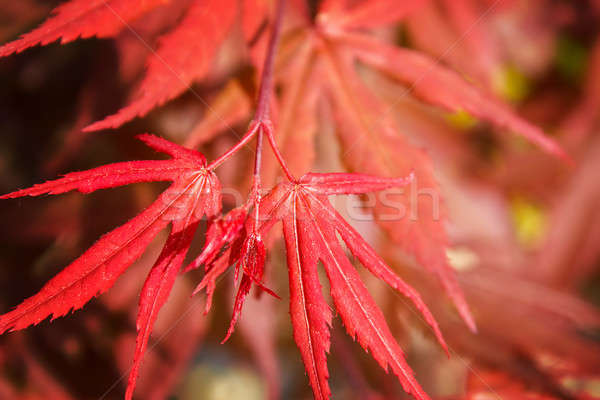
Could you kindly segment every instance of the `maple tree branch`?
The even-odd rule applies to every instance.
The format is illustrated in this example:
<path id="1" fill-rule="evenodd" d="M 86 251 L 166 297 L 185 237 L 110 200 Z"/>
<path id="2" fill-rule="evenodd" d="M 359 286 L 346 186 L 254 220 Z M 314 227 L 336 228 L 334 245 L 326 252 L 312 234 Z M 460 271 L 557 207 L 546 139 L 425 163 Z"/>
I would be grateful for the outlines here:
<path id="1" fill-rule="evenodd" d="M 257 132 L 257 139 L 255 156 L 254 165 L 254 171 L 253 175 L 255 180 L 260 180 L 260 171 L 262 163 L 262 158 L 263 136 L 263 126 L 261 125 Z"/>
<path id="2" fill-rule="evenodd" d="M 256 158 L 259 164 L 255 164 L 255 177 L 259 175 L 262 144 L 262 136 L 265 132 L 278 162 L 289 181 L 296 181 L 282 156 L 274 139 L 272 122 L 269 117 L 269 106 L 272 90 L 273 92 L 274 68 L 274 62 L 275 52 L 279 40 L 285 4 L 285 0 L 278 0 L 275 20 L 270 37 L 261 80 L 261 85 L 259 91 L 259 96 L 255 120 L 261 122 L 262 126 L 258 134 Z"/>
<path id="3" fill-rule="evenodd" d="M 229 158 L 252 139 L 255 134 L 257 134 L 257 139 L 254 168 L 254 184 L 256 191 L 260 190 L 260 172 L 262 160 L 263 129 L 270 129 L 264 125 L 271 125 L 269 106 L 273 90 L 275 54 L 279 40 L 285 5 L 285 0 L 278 0 L 275 13 L 275 18 L 270 36 L 262 72 L 255 115 L 245 136 L 234 146 L 221 156 L 212 162 L 207 168 L 213 170 Z M 277 158 L 289 178 L 288 171 L 280 155 Z"/>
<path id="4" fill-rule="evenodd" d="M 251 195 L 252 196 L 251 201 L 255 203 L 254 212 L 255 216 L 253 226 L 256 231 L 258 218 L 260 213 L 259 209 L 261 198 L 261 186 L 260 173 L 262 157 L 263 133 L 263 129 L 262 124 L 258 130 L 255 157 L 252 192 Z"/>
<path id="5" fill-rule="evenodd" d="M 261 196 L 261 187 L 260 172 L 262 164 L 263 131 L 271 126 L 270 114 L 269 110 L 274 78 L 274 66 L 275 54 L 281 32 L 281 28 L 285 4 L 285 0 L 278 0 L 275 19 L 270 36 L 261 76 L 261 80 L 258 97 L 257 107 L 254 120 L 260 124 L 257 133 L 257 139 L 255 157 L 252 194 L 255 205 L 254 210 L 255 216 L 253 225 L 255 230 L 257 228 Z"/>
<path id="6" fill-rule="evenodd" d="M 280 36 L 284 10 L 286 0 L 278 0 L 275 13 L 275 18 L 270 36 L 261 76 L 261 80 L 258 97 L 257 107 L 255 115 L 255 120 L 261 122 L 269 120 L 269 109 L 274 78 L 274 66 L 275 54 Z"/>
<path id="7" fill-rule="evenodd" d="M 270 119 L 270 103 L 273 90 L 275 54 L 281 33 L 281 28 L 285 4 L 285 0 L 278 0 L 275 13 L 275 18 L 269 39 L 267 50 L 262 71 L 256 111 L 254 120 L 261 125 L 258 131 L 255 157 L 254 174 L 254 181 L 256 201 L 256 213 L 258 216 L 258 205 L 260 201 L 260 190 L 261 186 L 260 179 L 260 173 L 262 157 L 263 137 L 264 131 L 271 132 L 272 121 Z"/>

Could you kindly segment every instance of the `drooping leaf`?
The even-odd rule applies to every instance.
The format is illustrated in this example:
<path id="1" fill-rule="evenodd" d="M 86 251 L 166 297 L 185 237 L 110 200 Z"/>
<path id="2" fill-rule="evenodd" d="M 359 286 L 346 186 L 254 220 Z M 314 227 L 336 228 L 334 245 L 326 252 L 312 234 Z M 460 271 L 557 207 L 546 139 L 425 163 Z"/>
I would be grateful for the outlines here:
<path id="1" fill-rule="evenodd" d="M 445 108 L 453 112 L 466 111 L 475 116 L 489 121 L 500 127 L 521 135 L 547 152 L 566 160 L 570 158 L 559 145 L 539 128 L 515 114 L 509 107 L 494 99 L 475 86 L 467 82 L 452 70 L 441 66 L 436 62 L 425 55 L 416 51 L 387 44 L 363 34 L 343 33 L 338 38 L 343 42 L 351 45 L 352 52 L 360 60 L 381 70 L 404 83 L 420 97 L 428 102 Z"/>
<path id="2" fill-rule="evenodd" d="M 338 125 L 338 131 L 342 144 L 342 158 L 352 170 L 383 176 L 402 176 L 414 172 L 414 180 L 404 191 L 377 198 L 374 210 L 377 223 L 382 226 L 405 251 L 413 255 L 420 264 L 437 275 L 465 321 L 471 329 L 475 331 L 475 325 L 466 302 L 446 257 L 445 250 L 447 240 L 444 224 L 446 216 L 438 185 L 434 177 L 430 160 L 421 150 L 413 147 L 396 131 L 394 123 L 386 112 L 383 104 L 369 92 L 354 71 L 349 59 L 333 51 L 328 54 L 330 95 L 333 101 Z"/>

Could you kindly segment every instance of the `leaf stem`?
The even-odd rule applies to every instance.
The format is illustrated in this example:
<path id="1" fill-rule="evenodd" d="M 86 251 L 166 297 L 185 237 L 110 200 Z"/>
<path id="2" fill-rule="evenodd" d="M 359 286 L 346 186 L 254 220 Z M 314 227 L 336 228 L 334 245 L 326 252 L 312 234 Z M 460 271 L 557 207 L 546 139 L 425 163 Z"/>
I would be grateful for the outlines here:
<path id="1" fill-rule="evenodd" d="M 263 127 L 262 125 L 258 128 L 257 135 L 256 150 L 254 164 L 254 179 L 260 179 L 260 173 L 262 157 L 263 137 Z"/>
<path id="2" fill-rule="evenodd" d="M 253 138 L 260 126 L 259 124 L 253 121 L 250 125 L 250 127 L 242 139 L 238 143 L 228 150 L 222 155 L 210 163 L 206 168 L 210 170 L 214 170 L 244 146 Z"/>
<path id="3" fill-rule="evenodd" d="M 276 158 L 278 161 L 284 173 L 288 179 L 292 182 L 296 182 L 296 179 L 293 175 L 289 169 L 276 143 L 274 138 L 272 125 L 265 126 L 265 129 L 267 134 L 267 138 L 271 146 Z"/>
<path id="4" fill-rule="evenodd" d="M 268 133 L 268 137 L 272 136 L 272 123 L 270 119 L 270 103 L 273 90 L 275 54 L 279 40 L 285 5 L 285 0 L 278 0 L 276 5 L 275 18 L 270 35 L 262 72 L 255 115 L 246 134 L 239 142 L 225 153 L 211 163 L 207 168 L 210 169 L 215 169 L 224 162 L 245 145 L 257 134 L 257 139 L 255 157 L 253 179 L 254 179 L 253 186 L 256 191 L 254 195 L 260 191 L 260 171 L 262 163 L 262 158 L 263 136 L 265 129 Z M 277 158 L 288 178 L 290 177 L 289 171 L 285 165 L 277 149 L 276 154 Z"/>
<path id="5" fill-rule="evenodd" d="M 254 211 L 255 216 L 253 226 L 254 230 L 256 231 L 259 215 L 260 212 L 259 207 L 261 199 L 261 184 L 260 173 L 262 157 L 263 133 L 263 128 L 262 124 L 258 127 L 255 159 L 252 190 L 251 197 L 250 201 L 253 201 L 255 206 Z"/>

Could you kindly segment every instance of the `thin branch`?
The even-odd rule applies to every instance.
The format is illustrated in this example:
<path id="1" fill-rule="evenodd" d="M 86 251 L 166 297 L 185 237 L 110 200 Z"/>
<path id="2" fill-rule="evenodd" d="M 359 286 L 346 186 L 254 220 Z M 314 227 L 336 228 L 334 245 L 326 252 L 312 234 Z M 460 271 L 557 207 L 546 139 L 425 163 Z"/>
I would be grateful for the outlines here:
<path id="1" fill-rule="evenodd" d="M 278 0 L 276 8 L 276 14 L 267 49 L 267 53 L 265 59 L 261 76 L 261 81 L 258 98 L 257 108 L 255 116 L 255 120 L 261 122 L 269 120 L 269 109 L 274 79 L 274 64 L 275 54 L 280 36 L 284 10 L 285 6 L 285 0 Z"/>
<path id="2" fill-rule="evenodd" d="M 273 90 L 274 72 L 274 62 L 276 50 L 279 40 L 285 5 L 285 0 L 278 0 L 276 8 L 276 14 L 272 30 L 270 36 L 266 55 L 263 66 L 255 116 L 242 140 L 210 164 L 207 168 L 212 170 L 219 166 L 250 141 L 256 133 L 258 134 L 257 139 L 254 168 L 254 184 L 257 190 L 260 191 L 260 183 L 259 179 L 262 160 L 262 135 L 266 125 L 271 125 L 269 107 Z"/>

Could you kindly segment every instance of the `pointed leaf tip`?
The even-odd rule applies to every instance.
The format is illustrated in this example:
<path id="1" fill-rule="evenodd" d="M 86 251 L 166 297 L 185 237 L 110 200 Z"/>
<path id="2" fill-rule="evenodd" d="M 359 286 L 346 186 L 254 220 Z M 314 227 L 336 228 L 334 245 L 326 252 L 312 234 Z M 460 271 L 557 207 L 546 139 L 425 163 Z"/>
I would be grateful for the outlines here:
<path id="1" fill-rule="evenodd" d="M 235 299 L 232 318 L 225 339 L 220 343 L 224 343 L 229 339 L 233 332 L 238 319 L 241 313 L 245 300 L 251 289 L 252 285 L 255 281 L 261 282 L 264 273 L 264 269 L 266 258 L 266 248 L 261 238 L 252 233 L 247 236 L 239 250 L 239 254 L 236 256 L 238 267 L 243 273 L 241 281 Z M 259 287 L 264 287 L 261 283 Z"/>
<path id="2" fill-rule="evenodd" d="M 141 139 L 155 148 L 173 155 L 174 159 L 153 161 L 136 161 L 111 164 L 86 171 L 67 174 L 63 178 L 14 193 L 10 196 L 37 195 L 45 193 L 56 194 L 76 189 L 86 193 L 100 188 L 113 187 L 136 182 L 167 181 L 174 182 L 150 206 L 126 223 L 101 237 L 95 244 L 47 283 L 37 294 L 25 300 L 13 310 L 0 316 L 0 331 L 19 330 L 38 323 L 48 317 L 54 319 L 81 308 L 92 298 L 108 290 L 133 262 L 139 258 L 158 233 L 170 224 L 174 226 L 157 262 L 151 271 L 140 297 L 140 311 L 137 322 L 138 336 L 134 361 L 126 396 L 131 398 L 143 354 L 153 325 L 159 310 L 166 300 L 198 224 L 204 216 L 212 218 L 220 211 L 220 185 L 214 173 L 206 171 L 198 174 L 198 168 L 203 158 L 198 153 L 152 135 L 142 135 Z"/>
<path id="3" fill-rule="evenodd" d="M 294 329 L 294 338 L 301 353 L 315 398 L 321 400 L 329 399 L 330 394 L 326 356 L 329 350 L 331 318 L 331 312 L 322 296 L 321 287 L 316 269 L 318 261 L 322 262 L 329 280 L 332 297 L 350 336 L 357 339 L 363 348 L 368 351 L 384 370 L 391 369 L 407 392 L 422 400 L 429 399 L 418 383 L 399 346 L 386 323 L 382 312 L 369 294 L 358 273 L 339 243 L 338 234 L 346 240 L 362 240 L 362 238 L 348 236 L 343 226 L 332 217 L 325 193 L 344 193 L 348 190 L 342 186 L 349 180 L 359 179 L 369 183 L 362 190 L 372 189 L 377 190 L 383 186 L 390 185 L 395 180 L 348 174 L 341 175 L 329 174 L 314 174 L 303 177 L 304 181 L 296 183 L 281 183 L 264 198 L 264 202 L 272 206 L 265 209 L 260 217 L 275 216 L 283 222 L 290 286 L 290 312 Z M 441 343 L 445 344 L 434 320 L 417 296 L 385 267 L 367 260 L 367 264 L 375 275 L 385 280 L 412 299 L 434 329 Z M 325 187 L 320 192 L 319 185 Z M 333 184 L 333 189 L 327 185 Z"/>
<path id="4" fill-rule="evenodd" d="M 206 166 L 206 159 L 204 155 L 198 151 L 184 147 L 158 136 L 147 133 L 136 135 L 136 138 L 144 143 L 149 147 L 155 150 L 155 151 L 167 154 L 175 158 L 191 160 L 195 161 L 203 166 Z"/>
<path id="5" fill-rule="evenodd" d="M 164 0 L 147 0 L 140 2 L 134 2 L 118 0 L 107 0 L 101 1 L 93 0 L 70 0 L 60 5 L 53 10 L 51 16 L 35 29 L 23 35 L 19 38 L 0 47 L 0 57 L 2 57 L 21 52 L 38 44 L 43 46 L 58 40 L 63 44 L 73 41 L 78 38 L 101 37 L 111 37 L 118 33 L 131 21 L 148 11 L 164 3 Z"/>
<path id="6" fill-rule="evenodd" d="M 559 158 L 569 163 L 570 157 L 560 145 L 540 128 L 519 116 L 511 107 L 470 83 L 452 69 L 440 65 L 437 61 L 418 51 L 392 45 L 361 33 L 350 33 L 344 32 L 336 38 L 351 45 L 356 57 L 366 63 L 388 74 L 393 78 L 409 86 L 414 93 L 423 100 L 429 103 L 449 110 L 454 112 L 464 110 L 477 117 L 488 121 L 499 127 L 522 136 L 546 152 Z"/>

